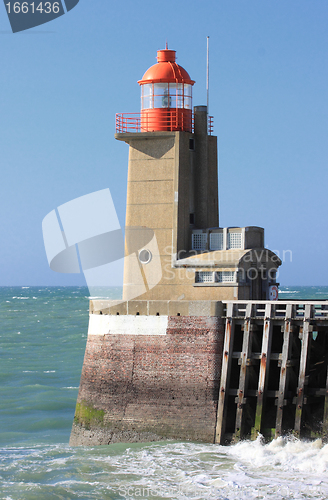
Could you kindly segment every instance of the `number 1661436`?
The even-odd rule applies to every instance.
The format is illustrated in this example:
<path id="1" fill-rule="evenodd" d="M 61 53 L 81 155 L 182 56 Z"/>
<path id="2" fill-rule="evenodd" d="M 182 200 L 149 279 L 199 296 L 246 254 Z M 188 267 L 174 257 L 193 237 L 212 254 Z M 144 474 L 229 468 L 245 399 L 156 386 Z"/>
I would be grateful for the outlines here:
<path id="1" fill-rule="evenodd" d="M 58 1 L 53 3 L 49 2 L 21 2 L 15 1 L 17 2 L 8 2 L 6 5 L 8 14 L 15 13 L 15 14 L 24 13 L 22 14 L 31 13 L 49 14 L 52 13 L 57 14 L 60 10 L 60 5 Z"/>

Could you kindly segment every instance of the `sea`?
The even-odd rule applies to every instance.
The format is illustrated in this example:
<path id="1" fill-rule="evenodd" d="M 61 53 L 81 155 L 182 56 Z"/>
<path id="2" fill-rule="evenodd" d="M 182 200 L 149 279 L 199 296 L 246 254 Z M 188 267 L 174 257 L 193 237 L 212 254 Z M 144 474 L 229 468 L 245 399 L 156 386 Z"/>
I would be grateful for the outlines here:
<path id="1" fill-rule="evenodd" d="M 89 291 L 82 287 L 2 287 L 0 294 L 0 499 L 9 500 L 95 499 L 130 500 L 144 499 L 220 499 L 224 500 L 241 499 L 328 499 L 328 446 L 319 439 L 312 442 L 285 436 L 266 444 L 260 436 L 256 441 L 245 441 L 229 446 L 179 441 L 170 441 L 150 443 L 118 444 L 96 447 L 72 447 L 68 445 L 77 396 L 87 336 Z M 328 287 L 281 287 L 280 299 L 301 299 L 328 300 Z"/>

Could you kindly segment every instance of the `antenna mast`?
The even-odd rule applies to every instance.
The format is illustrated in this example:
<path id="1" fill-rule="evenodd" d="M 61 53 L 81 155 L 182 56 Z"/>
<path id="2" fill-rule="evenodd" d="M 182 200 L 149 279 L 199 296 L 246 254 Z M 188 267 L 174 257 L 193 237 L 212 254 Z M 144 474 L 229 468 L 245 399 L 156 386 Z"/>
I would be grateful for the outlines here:
<path id="1" fill-rule="evenodd" d="M 207 75 L 206 82 L 207 100 L 207 114 L 209 114 L 209 36 L 207 36 Z"/>

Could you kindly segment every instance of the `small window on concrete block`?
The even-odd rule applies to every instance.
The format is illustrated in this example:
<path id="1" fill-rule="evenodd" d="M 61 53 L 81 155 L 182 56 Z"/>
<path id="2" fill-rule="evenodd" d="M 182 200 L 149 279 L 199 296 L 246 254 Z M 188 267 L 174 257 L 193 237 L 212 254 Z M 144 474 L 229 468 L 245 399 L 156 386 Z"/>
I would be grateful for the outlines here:
<path id="1" fill-rule="evenodd" d="M 205 233 L 193 233 L 192 236 L 192 249 L 197 250 L 206 250 L 207 240 L 207 234 Z"/>
<path id="2" fill-rule="evenodd" d="M 210 236 L 210 250 L 223 250 L 223 233 L 211 233 Z"/>
<path id="3" fill-rule="evenodd" d="M 193 138 L 189 139 L 189 150 L 190 150 L 194 151 L 195 149 L 195 143 Z"/>
<path id="4" fill-rule="evenodd" d="M 242 246 L 242 244 L 241 233 L 237 233 L 229 232 L 228 235 L 228 249 L 232 249 L 236 248 L 240 249 Z"/>
<path id="5" fill-rule="evenodd" d="M 215 274 L 215 281 L 221 283 L 226 283 L 235 282 L 235 272 L 233 271 L 217 271 Z"/>
<path id="6" fill-rule="evenodd" d="M 196 283 L 213 283 L 214 281 L 214 273 L 211 271 L 199 271 L 197 272 L 196 273 Z"/>

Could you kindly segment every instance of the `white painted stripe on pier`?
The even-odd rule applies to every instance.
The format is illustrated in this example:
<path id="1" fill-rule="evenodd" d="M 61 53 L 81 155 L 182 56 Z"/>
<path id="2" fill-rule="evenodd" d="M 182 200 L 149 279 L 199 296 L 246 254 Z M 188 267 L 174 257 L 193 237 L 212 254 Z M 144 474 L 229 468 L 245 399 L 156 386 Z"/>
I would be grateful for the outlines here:
<path id="1" fill-rule="evenodd" d="M 91 314 L 89 318 L 89 324 L 88 335 L 158 335 L 166 335 L 168 323 L 168 316 L 143 316 L 121 315 L 99 315 Z"/>

